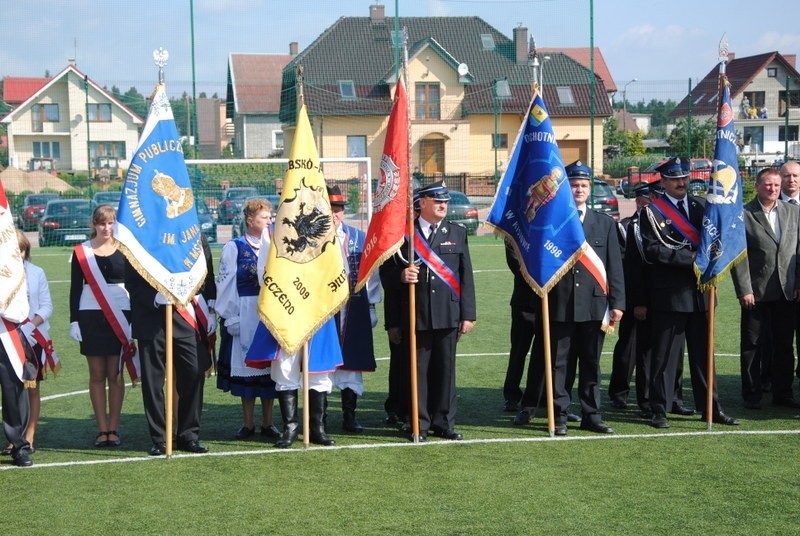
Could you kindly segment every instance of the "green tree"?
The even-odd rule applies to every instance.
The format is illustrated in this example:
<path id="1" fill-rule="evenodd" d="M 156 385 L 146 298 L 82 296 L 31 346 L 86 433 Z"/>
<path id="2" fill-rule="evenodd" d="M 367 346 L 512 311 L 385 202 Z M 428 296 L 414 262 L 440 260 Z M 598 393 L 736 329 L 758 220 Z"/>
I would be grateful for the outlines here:
<path id="1" fill-rule="evenodd" d="M 681 118 L 677 120 L 675 127 L 667 140 L 670 146 L 670 153 L 676 155 L 686 155 L 690 157 L 708 157 L 713 154 L 715 137 L 716 131 L 714 118 L 710 118 L 702 123 L 700 123 L 693 118 L 690 119 L 691 123 L 685 118 Z M 691 127 L 691 149 L 690 149 L 688 129 L 689 124 Z"/>
<path id="2" fill-rule="evenodd" d="M 148 103 L 146 98 L 137 91 L 135 87 L 132 87 L 118 98 L 119 100 L 135 113 L 141 117 L 146 118 L 148 110 Z"/>

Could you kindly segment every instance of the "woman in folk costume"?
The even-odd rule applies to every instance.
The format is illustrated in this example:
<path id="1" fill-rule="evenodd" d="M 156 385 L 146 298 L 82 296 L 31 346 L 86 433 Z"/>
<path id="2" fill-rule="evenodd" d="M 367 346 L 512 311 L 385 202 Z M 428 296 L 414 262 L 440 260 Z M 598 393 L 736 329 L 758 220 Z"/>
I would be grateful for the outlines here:
<path id="1" fill-rule="evenodd" d="M 80 351 L 87 359 L 90 374 L 89 383 L 89 392 L 98 427 L 95 446 L 102 447 L 120 446 L 122 437 L 118 433 L 125 386 L 121 375 L 121 365 L 125 363 L 134 384 L 139 381 L 136 350 L 131 338 L 129 295 L 124 287 L 125 257 L 117 248 L 113 236 L 113 226 L 116 220 L 116 209 L 109 205 L 100 205 L 94 209 L 92 217 L 93 232 L 90 240 L 76 246 L 73 251 L 70 296 L 70 336 L 80 344 Z"/>
<path id="2" fill-rule="evenodd" d="M 48 366 L 54 374 L 60 367 L 60 362 L 53 349 L 53 344 L 49 334 L 49 319 L 53 312 L 53 306 L 47 278 L 43 269 L 30 262 L 30 242 L 22 231 L 17 230 L 17 238 L 24 265 L 27 283 L 29 305 L 30 309 L 27 321 L 23 322 L 20 327 L 20 331 L 25 335 L 33 350 L 36 357 L 38 371 L 35 387 L 28 387 L 30 411 L 29 421 L 25 436 L 30 445 L 30 451 L 34 452 L 34 437 L 40 413 L 41 402 L 39 384 L 46 376 Z"/>
<path id="3" fill-rule="evenodd" d="M 224 322 L 218 367 L 217 388 L 241 398 L 243 413 L 243 425 L 235 435 L 236 439 L 246 439 L 255 434 L 254 414 L 256 397 L 261 400 L 262 414 L 261 435 L 273 439 L 280 438 L 280 433 L 273 424 L 273 404 L 276 396 L 275 385 L 270 376 L 270 368 L 257 369 L 246 366 L 245 357 L 249 349 L 259 322 L 257 307 L 259 288 L 259 276 L 257 263 L 262 234 L 268 235 L 268 227 L 271 221 L 271 205 L 265 199 L 249 199 L 243 207 L 246 229 L 243 235 L 227 243 L 222 250 L 217 288 L 216 311 Z"/>

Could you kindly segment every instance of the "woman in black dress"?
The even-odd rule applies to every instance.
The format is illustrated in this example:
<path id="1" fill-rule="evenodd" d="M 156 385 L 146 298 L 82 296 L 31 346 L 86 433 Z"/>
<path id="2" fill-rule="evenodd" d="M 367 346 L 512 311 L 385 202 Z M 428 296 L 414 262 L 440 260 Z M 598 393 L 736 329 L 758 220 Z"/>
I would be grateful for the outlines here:
<path id="1" fill-rule="evenodd" d="M 116 220 L 116 209 L 109 205 L 100 205 L 94 209 L 92 217 L 93 234 L 90 240 L 76 246 L 72 258 L 70 301 L 70 336 L 80 344 L 80 351 L 87 359 L 89 367 L 89 392 L 98 427 L 95 447 L 120 446 L 119 424 L 124 394 L 124 383 L 118 380 L 122 342 L 109 321 L 109 312 L 102 309 L 101 301 L 106 302 L 106 306 L 122 312 L 129 328 L 130 316 L 130 300 L 124 285 L 125 257 L 116 247 L 113 235 L 113 226 Z M 98 274 L 94 288 L 89 282 Z M 98 288 L 104 298 L 98 301 Z"/>

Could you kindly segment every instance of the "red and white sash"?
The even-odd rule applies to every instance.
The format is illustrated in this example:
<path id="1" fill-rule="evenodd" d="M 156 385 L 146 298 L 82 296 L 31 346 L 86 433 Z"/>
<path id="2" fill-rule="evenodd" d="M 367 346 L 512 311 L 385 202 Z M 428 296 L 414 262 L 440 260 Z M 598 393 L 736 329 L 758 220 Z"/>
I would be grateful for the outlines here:
<path id="1" fill-rule="evenodd" d="M 43 376 L 46 376 L 47 367 L 55 374 L 60 370 L 61 364 L 59 359 L 55 352 L 53 342 L 51 339 L 47 339 L 38 327 L 39 326 L 33 326 L 32 335 L 37 344 L 44 350 L 40 358 L 40 362 L 42 369 Z M 23 324 L 27 324 L 31 322 L 27 318 Z"/>
<path id="2" fill-rule="evenodd" d="M 140 363 L 136 346 L 132 339 L 131 325 L 121 310 L 111 306 L 107 298 L 109 288 L 100 270 L 89 241 L 81 244 L 75 248 L 75 254 L 88 285 L 111 327 L 115 335 L 122 345 L 119 367 L 120 374 L 123 372 L 123 367 L 127 369 L 132 382 L 135 386 L 140 380 Z"/>
<path id="3" fill-rule="evenodd" d="M 4 317 L 0 323 L 0 341 L 5 349 L 15 373 L 20 381 L 27 385 L 30 381 L 23 379 L 23 374 L 25 359 L 25 354 L 23 345 L 16 324 L 7 320 Z"/>
<path id="4" fill-rule="evenodd" d="M 213 365 L 214 353 L 216 341 L 216 333 L 209 334 L 208 330 L 210 314 L 206 300 L 202 295 L 196 295 L 191 302 L 192 307 L 175 307 L 178 313 L 200 336 L 203 341 L 206 342 L 208 349 L 212 357 L 212 367 L 206 370 L 206 376 L 209 376 Z"/>
<path id="5" fill-rule="evenodd" d="M 587 244 L 587 248 L 579 260 L 582 266 L 591 274 L 603 291 L 606 297 L 608 296 L 608 288 L 606 271 L 602 261 L 592 247 Z M 610 314 L 610 309 L 607 302 L 601 326 L 601 330 L 610 334 L 614 332 L 615 324 L 611 319 Z"/>

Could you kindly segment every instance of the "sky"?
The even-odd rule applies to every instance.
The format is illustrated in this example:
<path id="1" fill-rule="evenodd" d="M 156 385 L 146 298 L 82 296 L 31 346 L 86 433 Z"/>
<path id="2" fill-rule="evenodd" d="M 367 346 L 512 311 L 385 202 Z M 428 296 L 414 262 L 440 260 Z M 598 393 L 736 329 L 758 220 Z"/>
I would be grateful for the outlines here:
<path id="1" fill-rule="evenodd" d="M 368 16 L 371 0 L 192 0 L 125 0 L 0 0 L 0 20 L 4 21 L 0 49 L 0 76 L 40 76 L 59 73 L 74 57 L 80 70 L 102 85 L 119 87 L 123 92 L 132 86 L 147 95 L 158 78 L 151 51 L 163 46 L 171 55 L 165 71 L 170 95 L 192 92 L 192 29 L 193 25 L 196 91 L 224 97 L 229 53 L 289 53 L 289 43 L 296 40 L 301 51 L 342 16 Z M 652 99 L 681 98 L 691 77 L 697 83 L 717 64 L 719 40 L 726 32 L 730 49 L 738 57 L 775 51 L 787 54 L 800 54 L 800 8 L 795 0 L 770 0 L 758 3 L 740 0 L 723 2 L 703 0 L 593 0 L 594 44 L 600 48 L 620 91 L 625 85 L 628 102 Z M 387 17 L 394 17 L 398 3 L 400 16 L 479 16 L 509 38 L 518 25 L 526 26 L 539 47 L 588 47 L 590 43 L 590 0 L 383 0 Z"/>

